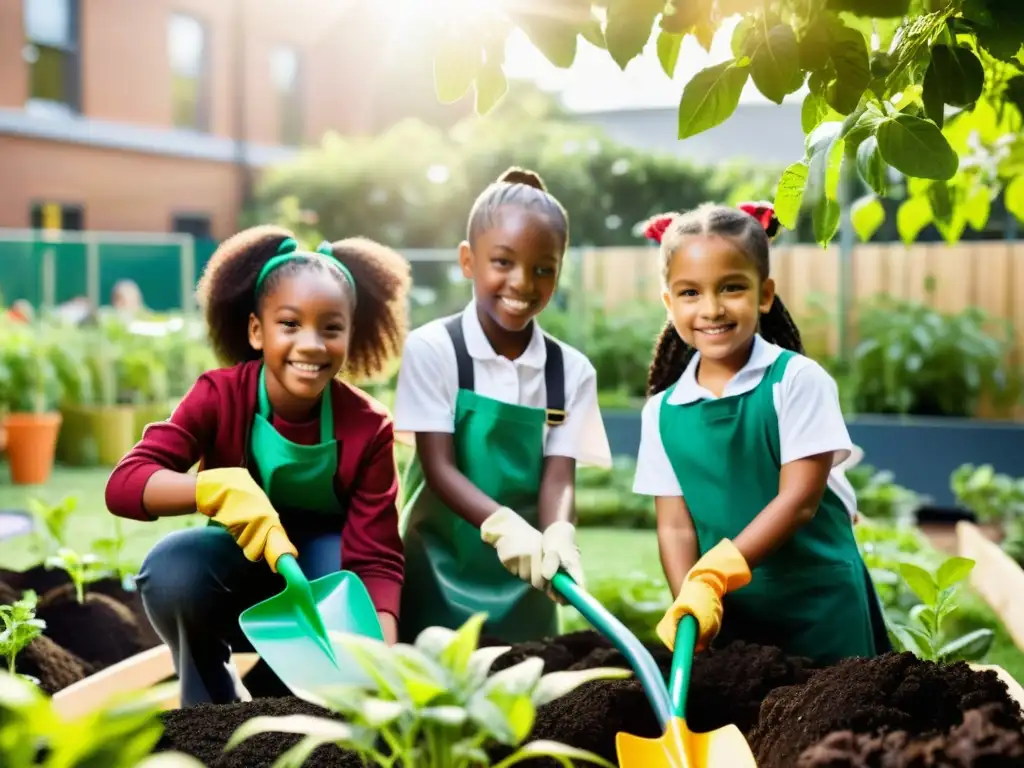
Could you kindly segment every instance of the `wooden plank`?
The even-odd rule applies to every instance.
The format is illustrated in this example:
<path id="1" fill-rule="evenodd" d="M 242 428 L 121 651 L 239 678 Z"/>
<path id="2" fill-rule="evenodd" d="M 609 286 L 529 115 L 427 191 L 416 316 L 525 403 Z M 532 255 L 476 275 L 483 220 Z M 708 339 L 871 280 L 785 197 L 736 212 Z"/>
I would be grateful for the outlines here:
<path id="1" fill-rule="evenodd" d="M 175 674 L 170 649 L 162 644 L 120 662 L 59 691 L 51 698 L 55 711 L 65 719 L 73 719 L 97 710 L 114 697 L 140 692 L 172 679 Z M 246 674 L 256 663 L 258 656 L 253 653 L 232 655 L 240 676 Z M 178 707 L 177 685 L 161 704 L 164 709 Z"/>
<path id="2" fill-rule="evenodd" d="M 997 615 L 1018 648 L 1024 649 L 1024 602 L 1019 598 L 1024 592 L 1024 570 L 977 526 L 969 522 L 961 521 L 956 524 L 959 555 L 974 560 L 975 564 L 970 580 L 973 587 Z"/>

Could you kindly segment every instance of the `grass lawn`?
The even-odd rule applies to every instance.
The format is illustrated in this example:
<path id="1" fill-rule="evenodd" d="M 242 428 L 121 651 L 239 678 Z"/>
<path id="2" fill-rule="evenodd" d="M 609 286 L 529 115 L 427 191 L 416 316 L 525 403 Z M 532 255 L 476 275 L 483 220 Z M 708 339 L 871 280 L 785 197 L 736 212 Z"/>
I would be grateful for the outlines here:
<path id="1" fill-rule="evenodd" d="M 79 510 L 69 518 L 69 538 L 73 545 L 87 550 L 91 541 L 113 535 L 114 518 L 105 508 L 104 489 L 109 470 L 57 468 L 48 484 L 41 487 L 14 486 L 9 481 L 6 466 L 0 466 L 0 510 L 27 509 L 27 499 L 34 496 L 52 503 L 67 495 L 78 496 Z M 586 579 L 597 580 L 615 574 L 643 573 L 659 578 L 662 574 L 655 533 L 651 531 L 583 528 L 578 532 Z M 961 597 L 960 623 L 966 630 L 984 626 L 994 627 L 996 637 L 986 662 L 1002 666 L 1017 680 L 1024 683 L 1024 654 L 1015 644 L 990 608 L 975 593 L 967 591 Z M 129 562 L 139 563 L 155 542 L 171 530 L 200 521 L 196 515 L 143 523 L 122 520 L 122 531 L 127 540 L 125 558 Z M 31 535 L 0 541 L 0 567 L 20 570 L 38 562 Z"/>

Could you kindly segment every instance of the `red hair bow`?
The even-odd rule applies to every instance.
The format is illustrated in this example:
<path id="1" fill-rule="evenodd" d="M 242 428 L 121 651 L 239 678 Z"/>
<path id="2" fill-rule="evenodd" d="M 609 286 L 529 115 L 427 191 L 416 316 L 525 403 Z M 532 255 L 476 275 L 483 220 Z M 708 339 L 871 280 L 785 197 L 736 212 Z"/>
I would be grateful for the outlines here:
<path id="1" fill-rule="evenodd" d="M 668 214 L 655 217 L 649 221 L 644 231 L 644 236 L 660 244 L 662 240 L 664 233 L 672 222 L 674 217 Z"/>
<path id="2" fill-rule="evenodd" d="M 773 237 L 776 233 L 779 227 L 779 222 L 775 215 L 773 204 L 762 202 L 749 202 L 740 204 L 736 207 L 757 219 L 767 233 L 769 237 Z"/>

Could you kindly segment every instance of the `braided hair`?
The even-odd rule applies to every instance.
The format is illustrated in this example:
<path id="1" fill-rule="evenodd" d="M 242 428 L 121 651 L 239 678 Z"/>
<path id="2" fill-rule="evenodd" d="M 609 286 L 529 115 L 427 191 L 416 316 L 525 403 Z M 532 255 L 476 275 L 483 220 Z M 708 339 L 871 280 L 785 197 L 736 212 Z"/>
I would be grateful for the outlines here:
<path id="1" fill-rule="evenodd" d="M 467 229 L 467 238 L 472 248 L 479 235 L 495 225 L 499 208 L 507 206 L 514 206 L 540 213 L 547 218 L 559 236 L 564 251 L 568 246 L 569 232 L 568 213 L 555 197 L 549 193 L 541 177 L 533 171 L 513 166 L 507 169 L 497 180 L 486 187 L 476 199 L 470 211 Z"/>
<path id="2" fill-rule="evenodd" d="M 647 222 L 644 234 L 661 245 L 662 281 L 666 284 L 672 258 L 689 235 L 714 235 L 731 238 L 755 265 L 761 281 L 768 279 L 770 243 L 780 226 L 771 205 L 767 203 L 745 203 L 735 208 L 713 204 L 705 204 L 684 214 L 673 213 L 656 216 Z M 664 390 L 680 377 L 696 351 L 685 343 L 669 318 L 659 335 L 648 374 L 648 397 Z M 760 317 L 759 331 L 765 340 L 801 354 L 804 350 L 799 330 L 777 294 L 768 312 Z"/>
<path id="3" fill-rule="evenodd" d="M 231 365 L 260 358 L 261 353 L 249 345 L 248 330 L 249 314 L 259 315 L 264 299 L 273 292 L 283 279 L 300 271 L 312 270 L 339 283 L 354 302 L 353 327 L 346 365 L 343 371 L 358 380 L 369 380 L 386 371 L 391 360 L 400 354 L 408 324 L 406 298 L 411 282 L 409 264 L 403 257 L 385 246 L 364 238 L 349 238 L 329 244 L 332 255 L 343 268 L 328 259 L 301 256 L 275 269 L 257 289 L 257 278 L 264 265 L 273 258 L 284 241 L 296 236 L 284 227 L 262 225 L 247 229 L 225 240 L 211 257 L 197 286 L 198 299 L 205 311 L 210 344 L 220 361 Z"/>

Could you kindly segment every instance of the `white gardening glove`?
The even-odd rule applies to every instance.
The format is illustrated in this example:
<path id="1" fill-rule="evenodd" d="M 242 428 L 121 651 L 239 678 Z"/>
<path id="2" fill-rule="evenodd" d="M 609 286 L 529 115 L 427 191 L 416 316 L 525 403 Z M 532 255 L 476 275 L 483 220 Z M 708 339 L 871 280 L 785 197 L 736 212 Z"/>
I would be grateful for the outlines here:
<path id="1" fill-rule="evenodd" d="M 544 589 L 545 583 L 542 574 L 542 534 L 510 508 L 502 507 L 484 521 L 480 528 L 482 540 L 494 547 L 499 559 L 508 571 L 539 589 Z"/>
<path id="2" fill-rule="evenodd" d="M 544 530 L 542 540 L 542 575 L 548 585 L 560 568 L 564 570 L 582 589 L 584 585 L 581 563 L 580 552 L 575 540 L 575 527 L 567 521 L 557 521 Z M 567 602 L 550 587 L 547 592 L 551 598 L 561 603 Z"/>

